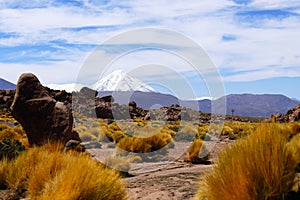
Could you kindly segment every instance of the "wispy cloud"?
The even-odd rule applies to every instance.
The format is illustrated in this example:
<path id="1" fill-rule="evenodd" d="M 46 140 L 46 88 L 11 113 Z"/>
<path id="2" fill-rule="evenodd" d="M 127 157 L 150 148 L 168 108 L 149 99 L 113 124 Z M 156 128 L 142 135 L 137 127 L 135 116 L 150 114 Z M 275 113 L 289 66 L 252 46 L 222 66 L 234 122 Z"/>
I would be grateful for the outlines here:
<path id="1" fill-rule="evenodd" d="M 300 2 L 296 0 L 277 0 L 273 1 L 265 0 L 221 0 L 217 2 L 209 0 L 196 1 L 190 0 L 185 1 L 175 0 L 150 1 L 136 0 L 115 1 L 77 0 L 68 1 L 54 0 L 35 0 L 31 1 L 11 0 L 2 0 L 0 4 L 0 66 L 6 69 L 14 70 L 14 74 L 6 71 L 2 75 L 9 79 L 15 80 L 15 75 L 25 70 L 39 73 L 47 83 L 64 83 L 68 80 L 74 80 L 84 59 L 100 43 L 119 33 L 138 28 L 151 27 L 172 29 L 188 36 L 200 44 L 206 51 L 219 68 L 225 81 L 250 81 L 282 76 L 299 77 L 300 49 L 300 42 L 298 38 L 300 34 Z M 55 81 L 52 75 L 57 74 L 56 70 L 73 71 L 64 76 L 55 76 Z M 177 61 L 163 63 L 175 66 Z M 135 63 L 136 57 L 132 57 L 130 62 Z M 122 48 L 127 48 L 125 43 Z M 186 71 L 183 66 L 181 69 Z"/>

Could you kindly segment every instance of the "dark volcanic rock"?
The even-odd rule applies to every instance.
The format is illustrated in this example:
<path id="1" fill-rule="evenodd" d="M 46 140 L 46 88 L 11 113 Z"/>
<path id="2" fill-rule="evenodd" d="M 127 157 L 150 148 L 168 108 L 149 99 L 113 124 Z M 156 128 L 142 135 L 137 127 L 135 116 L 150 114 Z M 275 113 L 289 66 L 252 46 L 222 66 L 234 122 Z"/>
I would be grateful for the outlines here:
<path id="1" fill-rule="evenodd" d="M 298 105 L 292 109 L 288 111 L 285 117 L 285 120 L 289 122 L 293 122 L 298 121 L 300 120 L 300 104 Z"/>
<path id="2" fill-rule="evenodd" d="M 272 115 L 270 121 L 273 121 L 271 120 L 278 122 L 291 122 L 300 121 L 300 104 L 297 105 L 297 106 L 287 111 L 288 112 L 284 115 L 280 114 Z"/>
<path id="3" fill-rule="evenodd" d="M 113 99 L 112 96 L 105 96 L 107 97 L 97 98 L 96 97 L 95 103 L 96 101 L 96 105 L 95 107 L 97 118 L 109 119 L 113 119 L 112 106 Z"/>
<path id="4" fill-rule="evenodd" d="M 15 95 L 13 103 L 11 107 L 13 117 L 20 122 L 26 132 L 30 145 L 40 145 L 48 139 L 53 140 L 59 140 L 65 143 L 70 140 L 76 140 L 81 141 L 77 132 L 73 131 L 73 117 L 69 107 L 63 103 L 55 100 L 48 91 L 46 87 L 42 86 L 36 76 L 30 73 L 26 73 L 21 75 L 18 81 Z"/>
<path id="5" fill-rule="evenodd" d="M 7 111 L 8 109 L 11 105 L 12 104 L 15 92 L 14 90 L 0 90 L 0 110 Z"/>
<path id="6" fill-rule="evenodd" d="M 173 105 L 170 105 L 172 106 L 166 107 L 167 106 L 160 108 L 165 111 L 164 120 L 167 121 L 176 121 L 181 120 L 181 107 L 177 104 Z"/>
<path id="7" fill-rule="evenodd" d="M 95 97 L 99 94 L 98 93 L 96 90 L 91 89 L 87 87 L 83 87 L 80 91 L 80 93 L 86 96 L 87 97 Z"/>

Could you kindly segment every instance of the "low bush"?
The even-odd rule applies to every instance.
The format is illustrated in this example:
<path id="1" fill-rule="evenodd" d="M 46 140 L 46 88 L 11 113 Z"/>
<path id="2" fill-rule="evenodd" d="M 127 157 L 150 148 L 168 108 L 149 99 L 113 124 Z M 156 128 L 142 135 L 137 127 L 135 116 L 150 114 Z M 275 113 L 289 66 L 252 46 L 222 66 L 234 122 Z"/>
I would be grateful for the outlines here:
<path id="1" fill-rule="evenodd" d="M 110 200 L 117 199 L 127 199 L 123 182 L 119 177 L 118 173 L 114 170 L 108 169 L 98 162 L 89 157 L 84 154 L 78 153 L 64 153 L 62 144 L 47 144 L 41 147 L 35 147 L 28 150 L 23 153 L 14 160 L 7 163 L 3 160 L 1 164 L 9 166 L 4 170 L 0 166 L 0 184 L 5 186 L 6 188 L 16 190 L 20 192 L 27 191 L 27 198 L 34 199 L 48 200 L 53 199 L 71 200 L 74 199 L 106 199 Z"/>
<path id="2" fill-rule="evenodd" d="M 288 144 L 288 148 L 292 151 L 294 155 L 296 160 L 297 160 L 298 166 L 299 168 L 300 166 L 300 134 L 295 135 L 291 140 L 290 140 Z M 300 168 L 298 169 L 299 171 L 300 173 Z"/>
<path id="3" fill-rule="evenodd" d="M 21 152 L 25 150 L 25 146 L 23 146 L 21 142 L 19 140 L 9 139 L 6 138 L 0 141 L 0 160 L 3 160 L 1 159 L 6 158 L 10 160 L 16 158 Z"/>
<path id="4" fill-rule="evenodd" d="M 189 161 L 193 163 L 203 163 L 203 162 L 208 160 L 209 158 L 209 153 L 205 145 L 205 142 L 203 140 L 199 139 L 195 139 L 192 143 L 188 149 L 188 155 L 186 161 Z"/>
<path id="5" fill-rule="evenodd" d="M 6 183 L 6 175 L 8 168 L 8 159 L 4 158 L 5 159 L 0 160 L 0 191 L 1 189 L 5 189 L 7 188 Z"/>
<path id="6" fill-rule="evenodd" d="M 25 132 L 20 124 L 12 128 L 9 126 L 5 124 L 0 124 L 0 140 L 8 139 L 12 141 L 16 141 L 14 140 L 21 142 L 23 146 L 28 147 L 29 147 L 28 139 L 27 138 Z"/>
<path id="7" fill-rule="evenodd" d="M 188 149 L 188 160 L 191 161 L 196 160 L 194 159 L 198 158 L 201 148 L 203 144 L 203 141 L 199 139 L 197 139 L 193 141 L 191 145 Z"/>
<path id="8" fill-rule="evenodd" d="M 136 162 L 142 162 L 141 157 L 137 156 L 132 156 L 128 155 L 130 156 L 112 156 L 105 158 L 104 162 L 102 163 L 106 166 L 110 167 L 117 170 L 121 172 L 128 172 L 130 170 L 131 164 L 131 163 Z"/>
<path id="9" fill-rule="evenodd" d="M 126 136 L 120 140 L 120 141 L 117 145 L 119 148 L 125 151 L 137 153 L 146 153 L 155 151 L 160 149 L 166 146 L 172 142 L 172 138 L 169 134 L 163 133 L 157 133 L 157 134 L 150 137 L 144 138 L 136 137 L 132 137 Z"/>
<path id="10" fill-rule="evenodd" d="M 290 191 L 294 184 L 295 174 L 295 169 L 297 165 L 297 160 L 296 160 L 292 150 L 288 147 L 286 137 L 284 137 L 284 130 L 278 124 L 262 124 L 257 128 L 256 132 L 245 138 L 237 141 L 223 152 L 219 156 L 218 163 L 214 167 L 211 173 L 205 176 L 203 180 L 200 183 L 197 199 L 218 200 L 220 199 L 225 200 L 239 199 L 248 200 L 258 199 L 259 200 L 266 200 L 284 199 L 285 195 Z"/>
<path id="11" fill-rule="evenodd" d="M 193 141 L 193 140 L 198 134 L 197 126 L 191 125 L 193 124 L 186 123 L 185 122 L 183 126 L 182 124 L 182 126 L 175 135 L 174 138 L 175 141 Z"/>

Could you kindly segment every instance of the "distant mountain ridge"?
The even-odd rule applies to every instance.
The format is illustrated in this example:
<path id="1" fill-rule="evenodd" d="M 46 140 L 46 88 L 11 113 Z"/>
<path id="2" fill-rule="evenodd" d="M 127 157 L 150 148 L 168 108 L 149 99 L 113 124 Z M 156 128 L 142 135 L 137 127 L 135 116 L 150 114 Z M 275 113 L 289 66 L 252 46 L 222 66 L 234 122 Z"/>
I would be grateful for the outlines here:
<path id="1" fill-rule="evenodd" d="M 216 114 L 218 113 L 222 114 L 226 108 L 226 114 L 231 115 L 232 108 L 234 111 L 234 115 L 254 117 L 268 118 L 270 115 L 279 113 L 284 114 L 290 109 L 299 104 L 299 100 L 291 99 L 283 95 L 271 94 L 233 94 L 225 96 L 215 100 L 203 99 L 205 100 L 181 100 L 172 95 L 157 93 L 154 89 L 138 79 L 131 76 L 123 70 L 115 70 L 91 86 L 91 88 L 99 92 L 99 97 L 110 95 L 112 95 L 118 104 L 127 104 L 131 101 L 135 101 L 139 107 L 146 109 L 157 109 L 163 106 L 169 106 L 173 104 L 179 104 L 184 107 L 190 108 L 194 110 L 199 110 L 206 113 L 211 113 L 213 104 L 213 109 Z M 83 85 L 74 88 L 75 84 L 55 85 L 50 85 L 54 89 L 64 89 L 69 91 L 72 90 L 78 90 Z M 225 101 L 227 105 L 223 105 Z"/>
<path id="2" fill-rule="evenodd" d="M 231 110 L 234 109 L 234 113 L 235 115 L 255 117 L 268 117 L 273 114 L 280 113 L 286 113 L 290 109 L 297 105 L 299 102 L 291 99 L 283 95 L 277 94 L 232 94 L 226 96 L 216 100 L 216 106 L 219 106 L 219 102 L 223 100 L 222 98 L 225 98 L 226 102 L 227 114 L 231 114 Z"/>
<path id="3" fill-rule="evenodd" d="M 1 78 L 0 79 L 0 90 L 14 90 L 16 87 L 16 85 L 12 83 Z"/>
<path id="4" fill-rule="evenodd" d="M 190 108 L 194 110 L 200 110 L 201 112 L 210 113 L 212 108 L 212 102 L 214 106 L 214 110 L 218 113 L 218 111 L 224 110 L 222 102 L 226 101 L 226 114 L 231 115 L 231 110 L 234 109 L 234 115 L 253 117 L 257 117 L 266 118 L 270 117 L 270 115 L 278 113 L 286 113 L 290 109 L 297 105 L 299 102 L 291 99 L 283 95 L 271 94 L 234 94 L 228 95 L 212 101 L 208 99 L 201 100 L 197 101 L 189 100 L 181 100 L 171 95 L 152 92 L 142 92 L 138 91 L 134 92 L 126 92 L 104 91 L 100 91 L 99 94 L 100 97 L 109 95 L 113 95 L 115 102 L 122 104 L 126 104 L 131 101 L 135 101 L 139 106 L 145 109 L 150 109 L 148 108 L 156 109 L 162 106 L 169 106 L 173 104 L 179 104 L 184 107 Z"/>

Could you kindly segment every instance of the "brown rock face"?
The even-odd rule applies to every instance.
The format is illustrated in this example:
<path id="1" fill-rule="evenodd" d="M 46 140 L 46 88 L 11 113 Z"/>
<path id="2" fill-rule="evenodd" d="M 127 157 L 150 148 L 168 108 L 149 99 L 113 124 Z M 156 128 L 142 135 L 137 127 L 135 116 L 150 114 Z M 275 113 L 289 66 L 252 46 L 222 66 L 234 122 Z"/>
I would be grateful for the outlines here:
<path id="1" fill-rule="evenodd" d="M 0 90 L 0 110 L 3 111 L 7 111 L 8 109 L 11 105 L 13 101 L 13 99 L 15 92 L 14 90 Z"/>
<path id="2" fill-rule="evenodd" d="M 280 122 L 293 122 L 300 121 L 300 104 L 297 105 L 297 106 L 293 108 L 288 111 L 287 112 L 285 115 L 280 114 L 272 115 L 270 119 L 268 120 L 270 121 L 275 120 L 273 121 Z"/>
<path id="3" fill-rule="evenodd" d="M 286 117 L 286 121 L 291 122 L 299 121 L 300 119 L 300 104 L 298 105 L 292 109 L 287 112 Z"/>
<path id="4" fill-rule="evenodd" d="M 42 86 L 36 76 L 30 73 L 26 73 L 21 75 L 18 81 L 14 98 L 11 108 L 13 117 L 20 122 L 26 132 L 30 145 L 40 145 L 44 142 L 48 140 L 57 140 L 61 141 L 65 143 L 70 140 L 76 140 L 81 141 L 77 132 L 73 131 L 73 117 L 71 112 L 67 105 L 52 98 L 49 92 L 46 87 Z"/>

